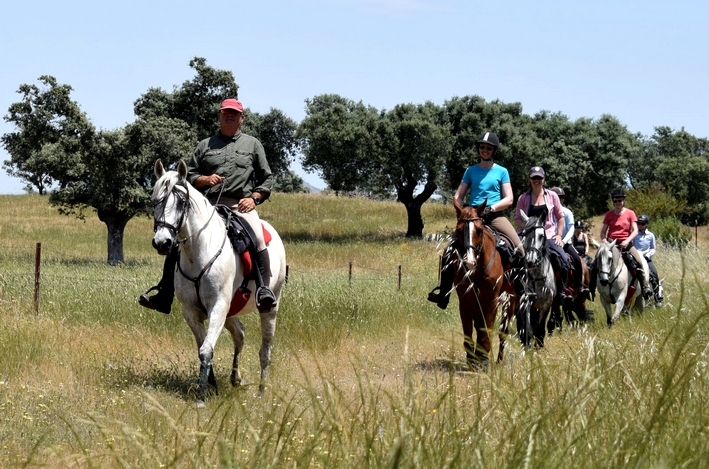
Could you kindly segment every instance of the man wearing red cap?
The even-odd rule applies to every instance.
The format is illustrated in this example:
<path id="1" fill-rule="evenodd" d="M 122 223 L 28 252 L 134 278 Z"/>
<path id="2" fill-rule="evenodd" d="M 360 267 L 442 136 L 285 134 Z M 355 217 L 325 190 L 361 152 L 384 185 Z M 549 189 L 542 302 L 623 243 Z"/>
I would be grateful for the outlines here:
<path id="1" fill-rule="evenodd" d="M 243 104 L 235 98 L 228 98 L 221 103 L 218 116 L 220 131 L 216 134 L 199 142 L 192 157 L 187 164 L 188 170 L 187 180 L 196 188 L 203 192 L 213 205 L 218 203 L 230 206 L 251 228 L 250 232 L 256 245 L 257 256 L 255 260 L 258 265 L 263 281 L 256 294 L 256 302 L 260 310 L 267 311 L 275 305 L 275 297 L 269 286 L 271 275 L 269 254 L 264 241 L 260 220 L 255 208 L 270 196 L 274 180 L 261 143 L 255 138 L 241 132 L 241 126 L 244 121 Z M 177 256 L 167 255 L 160 284 L 140 296 L 139 303 L 143 306 L 169 314 L 174 294 L 174 275 Z M 156 294 L 148 296 L 151 290 L 157 290 Z"/>

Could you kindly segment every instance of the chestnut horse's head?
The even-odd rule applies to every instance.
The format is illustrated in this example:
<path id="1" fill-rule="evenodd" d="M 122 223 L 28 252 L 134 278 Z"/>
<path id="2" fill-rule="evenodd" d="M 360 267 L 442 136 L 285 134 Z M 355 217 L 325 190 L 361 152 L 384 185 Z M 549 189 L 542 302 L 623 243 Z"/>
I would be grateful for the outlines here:
<path id="1" fill-rule="evenodd" d="M 466 205 L 462 207 L 454 197 L 454 205 L 457 217 L 456 234 L 456 242 L 463 255 L 462 262 L 468 272 L 475 273 L 483 249 L 484 235 L 484 228 L 481 216 L 487 204 L 487 200 L 477 207 Z"/>

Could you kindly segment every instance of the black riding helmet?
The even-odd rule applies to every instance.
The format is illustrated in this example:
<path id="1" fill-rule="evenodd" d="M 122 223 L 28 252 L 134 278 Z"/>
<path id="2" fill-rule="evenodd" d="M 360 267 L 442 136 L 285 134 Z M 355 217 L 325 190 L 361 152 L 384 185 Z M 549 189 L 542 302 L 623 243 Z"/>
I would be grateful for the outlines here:
<path id="1" fill-rule="evenodd" d="M 638 223 L 648 225 L 650 220 L 648 216 L 643 214 L 644 215 L 640 215 L 637 220 Z"/>
<path id="2" fill-rule="evenodd" d="M 619 188 L 614 189 L 611 194 L 611 199 L 621 198 L 624 199 L 626 198 L 626 195 L 623 189 L 619 187 Z"/>
<path id="3" fill-rule="evenodd" d="M 584 228 L 584 226 L 583 221 L 579 220 L 577 220 L 574 225 L 575 225 L 575 228 Z"/>
<path id="4" fill-rule="evenodd" d="M 490 132 L 486 132 L 479 137 L 476 143 L 478 146 L 482 143 L 486 143 L 494 147 L 493 153 L 494 157 L 499 149 L 500 143 L 499 139 L 495 133 Z"/>

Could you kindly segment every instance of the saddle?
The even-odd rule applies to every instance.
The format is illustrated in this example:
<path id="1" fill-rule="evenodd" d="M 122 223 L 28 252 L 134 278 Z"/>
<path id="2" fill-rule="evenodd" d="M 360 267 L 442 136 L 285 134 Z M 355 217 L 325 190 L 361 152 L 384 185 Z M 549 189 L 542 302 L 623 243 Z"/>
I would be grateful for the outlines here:
<path id="1" fill-rule="evenodd" d="M 256 255 L 256 240 L 252 238 L 256 235 L 251 233 L 250 226 L 242 220 L 242 218 L 228 206 L 223 204 L 217 204 L 215 207 L 216 211 L 225 223 L 228 237 L 235 253 L 240 256 L 243 266 L 243 272 L 244 280 L 233 297 L 227 317 L 231 317 L 235 315 L 244 308 L 249 299 L 252 292 L 247 286 L 250 280 L 255 279 L 254 259 Z M 272 236 L 262 223 L 261 225 L 265 244 L 267 245 L 272 241 Z"/>
<path id="2" fill-rule="evenodd" d="M 620 250 L 622 258 L 630 273 L 634 279 L 638 279 L 642 266 L 638 264 L 634 256 L 631 254 L 629 249 L 623 249 L 617 248 Z"/>
<path id="3" fill-rule="evenodd" d="M 515 287 L 514 283 L 520 268 L 524 268 L 523 259 L 515 255 L 515 247 L 509 237 L 484 223 L 485 228 L 489 230 L 494 236 L 497 252 L 500 254 L 503 266 L 504 274 L 503 291 L 511 294 L 515 294 Z"/>

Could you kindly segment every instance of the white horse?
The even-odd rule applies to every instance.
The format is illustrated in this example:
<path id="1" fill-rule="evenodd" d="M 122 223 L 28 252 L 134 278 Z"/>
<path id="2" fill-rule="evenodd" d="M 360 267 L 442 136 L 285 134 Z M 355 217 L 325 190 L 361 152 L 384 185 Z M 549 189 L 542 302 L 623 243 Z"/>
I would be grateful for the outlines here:
<path id="1" fill-rule="evenodd" d="M 155 173 L 158 179 L 153 190 L 151 201 L 154 207 L 155 233 L 152 244 L 160 254 L 168 254 L 177 243 L 179 247 L 179 257 L 175 279 L 175 293 L 182 306 L 183 316 L 192 330 L 197 343 L 200 362 L 200 371 L 197 392 L 197 403 L 202 406 L 209 391 L 218 392 L 213 370 L 213 359 L 214 347 L 224 327 L 230 332 L 234 343 L 234 355 L 230 381 L 234 387 L 242 383 L 238 366 L 239 356 L 244 344 L 244 325 L 237 317 L 256 310 L 255 295 L 251 295 L 246 304 L 234 315 L 227 317 L 234 297 L 244 280 L 244 263 L 231 247 L 224 222 L 207 199 L 186 180 L 187 168 L 183 161 L 179 162 L 177 171 L 166 172 L 160 160 L 155 163 Z M 285 277 L 286 265 L 285 251 L 281 238 L 269 223 L 261 221 L 272 238 L 268 245 L 272 276 L 270 286 L 277 300 L 274 307 L 260 314 L 262 340 L 259 354 L 261 370 L 261 379 L 259 389 L 263 391 L 271 360 L 272 341 L 275 333 L 277 312 Z M 255 284 L 252 279 L 248 284 L 250 291 L 256 291 Z M 206 330 L 204 324 L 205 320 L 210 321 Z M 253 261 L 253 269 L 258 268 Z"/>
<path id="2" fill-rule="evenodd" d="M 613 325 L 624 310 L 629 314 L 634 306 L 641 313 L 644 307 L 641 284 L 638 279 L 633 279 L 633 284 L 629 284 L 631 277 L 615 241 L 605 242 L 599 246 L 595 259 L 598 273 L 598 291 L 607 316 L 607 325 Z M 642 262 L 643 274 L 646 282 L 650 282 L 647 263 L 643 257 Z M 633 291 L 631 298 L 627 297 L 630 286 Z M 614 309 L 611 313 L 611 305 L 614 305 Z"/>
<path id="3" fill-rule="evenodd" d="M 517 318 L 518 330 L 522 330 L 520 337 L 525 346 L 533 345 L 531 341 L 530 332 L 532 333 L 537 345 L 543 346 L 546 333 L 546 324 L 549 319 L 556 294 L 556 284 L 553 270 L 548 251 L 548 243 L 544 228 L 547 214 L 546 210 L 540 217 L 528 217 L 525 212 L 521 210 L 521 215 L 525 225 L 522 231 L 522 244 L 525 251 L 525 270 L 522 277 L 522 281 L 525 290 L 520 301 L 520 308 Z"/>

